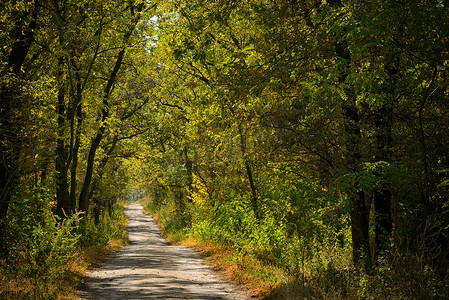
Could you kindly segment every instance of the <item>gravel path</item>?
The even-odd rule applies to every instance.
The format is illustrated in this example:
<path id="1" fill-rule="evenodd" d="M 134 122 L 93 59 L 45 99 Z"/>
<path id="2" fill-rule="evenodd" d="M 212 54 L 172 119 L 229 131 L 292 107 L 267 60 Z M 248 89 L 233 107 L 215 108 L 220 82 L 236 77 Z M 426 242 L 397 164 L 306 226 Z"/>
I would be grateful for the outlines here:
<path id="1" fill-rule="evenodd" d="M 100 269 L 87 274 L 85 288 L 79 295 L 81 299 L 239 299 L 249 299 L 250 297 L 236 287 L 226 282 L 207 266 L 199 254 L 190 248 L 181 246 L 172 246 L 161 236 L 158 228 L 152 218 L 142 212 L 142 206 L 135 204 L 130 204 L 125 212 L 129 220 L 128 233 L 129 231 L 130 244 L 113 254 L 103 265 Z"/>

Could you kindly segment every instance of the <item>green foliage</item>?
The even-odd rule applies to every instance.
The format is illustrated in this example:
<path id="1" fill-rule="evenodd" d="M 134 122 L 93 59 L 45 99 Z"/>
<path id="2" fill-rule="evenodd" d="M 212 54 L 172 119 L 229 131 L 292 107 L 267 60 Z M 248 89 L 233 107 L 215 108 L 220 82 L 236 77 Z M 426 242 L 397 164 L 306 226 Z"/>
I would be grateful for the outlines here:
<path id="1" fill-rule="evenodd" d="M 100 216 L 100 221 L 96 224 L 93 216 L 84 216 L 78 223 L 77 229 L 73 231 L 79 236 L 79 242 L 80 246 L 85 247 L 93 246 L 100 247 L 105 247 L 113 239 L 126 239 L 126 232 L 122 226 L 125 220 L 124 209 L 123 205 L 120 203 L 116 203 L 110 212 L 106 212 Z"/>
<path id="2" fill-rule="evenodd" d="M 446 7 L 438 1 L 425 2 L 417 0 L 404 5 L 391 1 L 378 2 L 356 1 L 281 1 L 267 2 L 241 1 L 236 5 L 223 1 L 166 2 L 159 5 L 158 37 L 153 58 L 162 62 L 156 73 L 160 81 L 152 92 L 159 101 L 153 114 L 159 122 L 157 131 L 148 136 L 153 150 L 147 159 L 143 183 L 155 211 L 169 228 L 203 241 L 212 241 L 235 251 L 233 260 L 240 263 L 251 256 L 265 267 L 275 266 L 303 287 L 305 297 L 326 297 L 334 292 L 340 298 L 386 298 L 389 292 L 397 298 L 409 297 L 404 287 L 394 287 L 402 269 L 412 277 L 419 273 L 393 261 L 392 251 L 397 247 L 399 256 L 409 253 L 410 262 L 424 254 L 413 245 L 429 220 L 441 219 L 441 231 L 432 228 L 432 239 L 447 253 L 447 244 L 441 242 L 447 234 L 447 177 L 444 171 L 448 162 L 447 150 L 448 132 L 447 80 L 448 40 L 441 35 L 448 32 Z M 357 248 L 372 248 L 363 256 L 375 267 L 365 269 L 358 264 Z M 429 286 L 438 272 L 429 272 Z M 417 294 L 431 295 L 424 286 Z M 381 232 L 379 223 L 392 228 Z M 434 262 L 422 262 L 433 270 Z M 447 265 L 447 258 L 441 254 L 442 264 Z M 434 250 L 427 249 L 425 254 L 432 256 Z"/>
<path id="3" fill-rule="evenodd" d="M 18 292 L 21 298 L 54 299 L 64 291 L 58 288 L 58 283 L 64 276 L 75 276 L 68 267 L 76 259 L 79 254 L 78 240 L 79 236 L 76 232 L 80 218 L 79 214 L 75 214 L 69 218 L 58 221 L 52 212 L 54 185 L 37 185 L 32 186 L 30 190 L 22 190 L 16 192 L 12 201 L 12 206 L 8 213 L 7 223 L 9 259 L 1 262 L 5 268 L 2 274 L 5 285 L 13 281 L 23 282 L 24 286 Z M 31 281 L 29 286 L 27 280 Z"/>
<path id="4" fill-rule="evenodd" d="M 372 273 L 367 273 L 362 270 L 344 269 L 337 268 L 332 264 L 323 266 L 305 278 L 299 278 L 287 285 L 284 285 L 271 291 L 267 298 L 270 299 L 288 299 L 297 297 L 312 298 L 364 299 L 390 299 L 431 298 L 442 299 L 447 297 L 447 281 L 439 279 L 433 272 L 426 271 L 427 268 L 419 262 L 419 258 L 415 257 L 408 257 L 406 258 L 401 258 L 401 262 L 388 263 L 382 259 L 379 265 L 374 269 Z"/>
<path id="5" fill-rule="evenodd" d="M 262 218 L 256 219 L 249 197 L 245 197 L 234 194 L 212 206 L 204 185 L 200 181 L 194 180 L 194 187 L 188 207 L 184 214 L 190 214 L 191 223 L 185 226 L 175 219 L 181 217 L 173 213 L 173 201 L 159 202 L 157 206 L 150 198 L 146 205 L 152 207 L 151 212 L 157 215 L 168 236 L 177 236 L 177 241 L 188 236 L 206 242 L 213 242 L 232 250 L 234 255 L 231 259 L 240 264 L 247 257 L 255 257 L 264 266 L 274 266 L 295 277 L 301 274 L 319 270 L 322 266 L 333 265 L 344 266 L 348 263 L 350 250 L 349 233 L 348 227 L 344 225 L 344 216 L 338 216 L 338 212 L 327 207 L 317 201 L 318 193 L 310 186 L 300 190 L 285 191 L 273 188 L 261 204 L 264 212 Z M 263 268 L 253 272 L 253 276 L 266 280 L 279 281 L 278 275 L 267 269 Z M 316 206 L 317 211 L 309 209 Z M 283 202 L 281 197 L 286 197 Z"/>
<path id="6" fill-rule="evenodd" d="M 195 222 L 192 227 L 192 234 L 197 237 L 204 240 L 210 240 L 233 247 L 238 247 L 240 251 L 245 245 L 244 241 L 248 239 L 248 235 L 255 231 L 257 223 L 254 214 L 248 201 L 243 201 L 237 197 L 238 198 L 232 198 L 215 208 L 207 219 L 200 220 L 197 225 Z M 193 206 L 190 210 L 194 211 L 197 209 Z"/>
<path id="7" fill-rule="evenodd" d="M 351 298 L 418 297 L 445 295 L 435 281 L 439 275 L 446 283 L 449 219 L 448 209 L 449 123 L 448 86 L 449 34 L 447 1 L 432 0 L 388 1 L 166 1 L 151 3 L 139 1 L 68 1 L 64 2 L 10 1 L 0 4 L 1 96 L 15 105 L 1 107 L 2 207 L 9 206 L 7 217 L 0 218 L 0 225 L 7 224 L 6 247 L 13 259 L 28 261 L 30 275 L 43 273 L 53 259 L 57 266 L 70 259 L 70 247 L 104 245 L 113 237 L 123 233 L 115 221 L 122 221 L 120 209 L 114 205 L 118 198 L 150 197 L 148 209 L 157 213 L 168 234 L 177 242 L 188 236 L 229 247 L 242 273 L 244 260 L 250 257 L 258 260 L 251 276 L 277 281 L 297 280 L 305 297 L 326 297 L 334 292 L 336 297 Z M 10 64 L 17 34 L 25 34 L 35 17 L 38 26 L 22 65 L 18 74 L 11 74 Z M 367 250 L 363 255 L 375 267 L 365 269 L 358 264 L 358 249 Z M 55 186 L 48 186 L 47 173 L 56 168 Z M 72 215 L 81 201 L 86 215 Z M 54 209 L 61 218 L 66 207 L 67 220 L 53 220 Z M 399 275 L 413 282 L 427 282 L 409 287 Z M 18 192 L 8 199 L 10 182 Z M 275 276 L 270 267 L 284 272 Z M 440 263 L 446 270 L 437 270 Z"/>
<path id="8" fill-rule="evenodd" d="M 22 185 L 23 189 L 16 191 L 9 210 L 6 222 L 7 242 L 9 253 L 7 260 L 0 260 L 1 269 L 0 294 L 5 295 L 11 299 L 58 299 L 62 297 L 70 297 L 82 275 L 75 266 L 79 264 L 82 249 L 91 246 L 103 249 L 113 238 L 126 240 L 126 232 L 123 227 L 125 217 L 123 206 L 116 204 L 110 214 L 102 216 L 100 224 L 95 226 L 92 218 L 86 217 L 79 213 L 74 214 L 62 220 L 54 215 L 54 200 L 55 186 L 50 179 L 48 184 L 36 184 L 28 186 Z"/>
<path id="9" fill-rule="evenodd" d="M 182 242 L 187 236 L 189 229 L 185 227 L 187 225 L 183 221 L 183 216 L 178 214 L 175 209 L 173 211 L 174 206 L 172 202 L 167 202 L 166 198 L 163 205 L 154 204 L 156 202 L 147 202 L 143 203 L 145 210 L 150 213 L 158 216 L 159 223 L 162 225 L 163 233 L 169 238 L 171 242 L 176 243 Z"/>

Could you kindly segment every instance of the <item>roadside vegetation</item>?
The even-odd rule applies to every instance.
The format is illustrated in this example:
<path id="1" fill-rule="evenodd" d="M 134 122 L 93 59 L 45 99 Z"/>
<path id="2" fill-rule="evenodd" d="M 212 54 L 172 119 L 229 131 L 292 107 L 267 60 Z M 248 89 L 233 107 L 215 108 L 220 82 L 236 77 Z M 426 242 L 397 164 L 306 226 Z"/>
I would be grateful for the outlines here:
<path id="1" fill-rule="evenodd" d="M 111 211 L 102 214 L 97 225 L 93 218 L 79 213 L 74 214 L 62 220 L 53 214 L 54 208 L 54 190 L 48 186 L 42 186 L 38 184 L 28 191 L 14 194 L 13 199 L 13 209 L 9 210 L 5 229 L 6 235 L 5 242 L 9 250 L 7 259 L 0 259 L 0 299 L 76 299 L 76 290 L 82 284 L 84 273 L 87 269 L 97 265 L 109 253 L 118 249 L 127 243 L 126 220 L 123 201 L 115 204 Z"/>
<path id="2" fill-rule="evenodd" d="M 144 97 L 142 62 L 138 55 L 146 52 L 146 43 L 139 33 L 144 31 L 151 7 L 140 1 L 50 1 L 46 0 L 14 1 L 0 2 L 0 267 L 0 299 L 70 299 L 81 282 L 84 271 L 107 253 L 126 243 L 125 219 L 123 208 L 128 178 L 125 173 L 124 158 L 133 155 L 132 148 L 124 143 L 144 131 L 137 121 L 140 110 L 148 100 Z"/>
<path id="3" fill-rule="evenodd" d="M 449 76 L 449 4 L 445 1 L 338 1 L 245 1 L 167 1 L 158 5 L 158 33 L 154 51 L 156 85 L 150 92 L 155 101 L 157 126 L 142 143 L 151 149 L 135 178 L 141 178 L 138 193 L 146 197 L 147 209 L 157 217 L 164 230 L 173 240 L 196 244 L 221 260 L 228 273 L 260 295 L 277 299 L 309 298 L 374 299 L 443 299 L 449 297 L 449 215 L 448 210 Z"/>
<path id="4" fill-rule="evenodd" d="M 118 231 L 116 199 L 136 200 L 145 198 L 147 210 L 157 215 L 161 225 L 172 240 L 197 244 L 223 261 L 228 273 L 237 280 L 248 284 L 256 294 L 274 298 L 449 298 L 449 2 L 445 0 L 373 0 L 257 0 L 169 0 L 165 1 L 71 0 L 5 0 L 0 3 L 0 246 L 2 287 L 24 297 L 59 298 L 59 280 L 69 277 L 83 253 L 108 244 Z"/>
<path id="5" fill-rule="evenodd" d="M 351 248 L 351 239 L 348 224 L 339 224 L 340 231 L 336 231 L 335 224 L 320 222 L 312 217 L 305 219 L 298 225 L 302 228 L 300 232 L 289 232 L 284 218 L 292 212 L 288 211 L 276 221 L 271 215 L 257 221 L 251 211 L 251 207 L 240 202 L 228 205 L 219 211 L 212 208 L 206 209 L 194 201 L 188 205 L 189 209 L 180 214 L 173 210 L 174 202 L 167 199 L 164 205 L 154 203 L 150 197 L 144 201 L 145 210 L 154 216 L 164 234 L 172 243 L 194 247 L 208 258 L 211 264 L 225 276 L 248 289 L 249 293 L 261 299 L 442 299 L 448 296 L 449 280 L 444 277 L 446 270 L 439 260 L 439 253 L 433 254 L 431 247 L 437 244 L 436 236 L 444 229 L 434 227 L 430 224 L 415 242 L 421 246 L 420 252 L 406 251 L 400 249 L 405 246 L 391 238 L 391 252 L 378 257 L 376 263 L 369 269 L 355 267 L 352 261 Z M 179 222 L 187 218 L 193 221 L 187 223 Z"/>

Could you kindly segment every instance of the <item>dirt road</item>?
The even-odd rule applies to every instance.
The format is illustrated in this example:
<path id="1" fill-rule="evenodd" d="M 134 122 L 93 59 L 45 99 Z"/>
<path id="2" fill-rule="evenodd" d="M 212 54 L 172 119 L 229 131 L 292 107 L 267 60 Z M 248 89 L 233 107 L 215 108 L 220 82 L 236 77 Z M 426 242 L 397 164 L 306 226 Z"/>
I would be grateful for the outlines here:
<path id="1" fill-rule="evenodd" d="M 141 205 L 131 203 L 125 212 L 129 220 L 129 232 L 130 244 L 111 256 L 100 269 L 87 274 L 86 283 L 84 291 L 80 292 L 80 299 L 226 299 L 249 299 L 249 297 L 236 287 L 226 282 L 207 266 L 199 254 L 187 247 L 179 246 L 171 246 L 160 234 L 158 227 L 150 216 L 143 214 Z"/>

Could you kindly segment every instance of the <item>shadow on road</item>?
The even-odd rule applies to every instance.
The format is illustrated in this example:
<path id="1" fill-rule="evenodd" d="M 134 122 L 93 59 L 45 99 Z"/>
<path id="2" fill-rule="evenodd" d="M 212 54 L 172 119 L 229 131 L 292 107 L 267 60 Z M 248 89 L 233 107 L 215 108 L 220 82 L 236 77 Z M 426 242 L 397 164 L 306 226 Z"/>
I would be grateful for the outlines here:
<path id="1" fill-rule="evenodd" d="M 245 299 L 249 298 L 233 286 L 223 280 L 207 267 L 200 255 L 188 247 L 172 246 L 160 235 L 159 229 L 151 217 L 143 214 L 141 205 L 131 203 L 125 212 L 129 220 L 128 233 L 129 231 L 130 244 L 111 256 L 98 271 L 88 273 L 83 291 L 79 294 L 81 299 L 227 299 Z"/>

